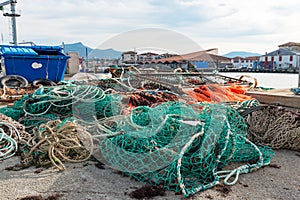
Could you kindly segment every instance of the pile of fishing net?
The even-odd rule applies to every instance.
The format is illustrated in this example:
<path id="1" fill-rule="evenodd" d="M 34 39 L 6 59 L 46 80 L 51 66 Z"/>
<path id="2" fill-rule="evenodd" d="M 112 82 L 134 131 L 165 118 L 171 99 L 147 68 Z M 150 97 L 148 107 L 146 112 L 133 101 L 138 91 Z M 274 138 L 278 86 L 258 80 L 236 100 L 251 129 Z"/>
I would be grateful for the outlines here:
<path id="1" fill-rule="evenodd" d="M 189 95 L 191 97 L 198 102 L 211 102 L 215 103 L 218 102 L 233 101 L 237 101 L 241 102 L 253 99 L 251 96 L 245 95 L 245 93 L 247 90 L 247 88 L 243 86 L 239 85 L 231 85 L 228 87 L 221 87 L 220 85 L 214 84 L 208 84 L 206 85 L 202 85 L 198 87 L 196 87 L 191 91 L 186 91 L 185 93 Z"/>
<path id="2" fill-rule="evenodd" d="M 93 152 L 93 141 L 89 132 L 82 126 L 69 119 L 63 121 L 57 120 L 53 120 L 34 128 L 31 134 L 25 131 L 25 127 L 21 124 L 10 118 L 0 113 L 0 160 L 7 159 L 15 155 L 21 155 L 21 165 L 13 166 L 14 170 L 20 169 L 34 165 L 39 166 L 48 166 L 52 165 L 62 171 L 65 170 L 64 162 L 82 162 L 89 159 Z"/>
<path id="3" fill-rule="evenodd" d="M 7 118 L 1 120 L 0 145 L 0 159 L 8 158 L 13 155 L 19 150 L 22 156 L 22 160 L 23 166 L 28 166 L 34 164 L 40 166 L 51 164 L 55 166 L 60 170 L 64 170 L 63 161 L 76 162 L 83 161 L 89 158 L 93 151 L 93 145 L 90 133 L 81 127 L 80 122 L 89 123 L 118 114 L 120 107 L 120 95 L 108 93 L 96 86 L 88 85 L 65 85 L 61 86 L 41 87 L 30 95 L 26 95 L 20 100 L 15 102 L 13 106 L 0 108 L 0 112 Z M 26 138 L 22 136 L 16 127 L 21 127 L 26 134 Z M 11 125 L 12 121 L 19 126 Z M 68 120 L 73 118 L 72 122 Z"/>
<path id="4" fill-rule="evenodd" d="M 249 129 L 249 139 L 256 144 L 261 145 L 266 145 L 275 149 L 288 149 L 298 151 L 300 151 L 300 112 L 295 110 L 287 109 L 282 107 L 269 105 L 260 105 L 245 111 L 243 115 L 247 116 L 247 122 Z"/>
<path id="5" fill-rule="evenodd" d="M 224 89 L 216 85 L 202 85 L 187 93 L 189 98 L 174 94 L 168 91 L 136 91 L 125 95 L 109 89 L 105 90 L 97 85 L 75 84 L 46 87 L 42 86 L 32 94 L 26 95 L 10 107 L 0 108 L 0 112 L 22 124 L 19 129 L 2 122 L 2 128 L 0 144 L 2 158 L 6 158 L 15 154 L 18 148 L 17 143 L 22 141 L 23 165 L 37 164 L 42 166 L 52 164 L 61 170 L 65 170 L 64 161 L 83 161 L 89 158 L 93 151 L 93 146 L 97 144 L 99 152 L 98 159 L 110 166 L 133 177 L 138 180 L 159 186 L 163 185 L 165 189 L 181 192 L 186 196 L 213 187 L 223 178 L 225 183 L 229 185 L 234 184 L 241 173 L 247 173 L 253 170 L 269 164 L 270 160 L 273 156 L 273 151 L 266 146 L 297 149 L 294 144 L 299 143 L 299 137 L 293 137 L 299 133 L 299 115 L 292 116 L 276 110 L 275 114 L 271 110 L 257 109 L 261 106 L 258 101 L 244 94 L 243 88 L 235 85 Z M 271 140 L 269 136 L 278 133 L 277 139 Z M 263 113 L 268 113 L 269 123 L 267 124 Z M 238 163 L 240 167 L 230 169 L 233 163 Z M 286 142 L 284 146 L 278 146 L 284 137 Z M 20 132 L 26 128 L 27 133 L 20 137 Z M 291 137 L 296 143 L 292 144 L 286 138 Z M 289 123 L 284 128 L 280 128 L 282 123 Z M 236 177 L 232 182 L 228 179 Z M 198 103 L 194 105 L 191 99 Z M 269 135 L 266 140 L 265 132 Z M 128 114 L 128 107 L 132 108 Z"/>
<path id="6" fill-rule="evenodd" d="M 129 101 L 128 105 L 131 107 L 142 106 L 151 106 L 155 104 L 164 102 L 173 101 L 178 101 L 178 95 L 175 94 L 169 91 L 156 91 L 146 90 L 144 91 L 140 91 L 132 92 L 129 96 Z"/>
<path id="7" fill-rule="evenodd" d="M 114 112 L 119 112 L 116 105 L 120 102 L 121 96 L 117 94 L 111 94 L 107 93 L 99 87 L 91 85 L 63 85 L 61 86 L 41 87 L 32 94 L 26 95 L 20 100 L 15 102 L 13 106 L 0 108 L 0 113 L 4 114 L 15 120 L 18 120 L 24 124 L 26 128 L 31 129 L 44 123 L 51 120 L 62 119 L 69 117 L 76 117 L 85 121 L 91 120 L 100 119 L 114 115 Z M 114 103 L 114 107 L 112 107 L 112 103 Z"/>
<path id="8" fill-rule="evenodd" d="M 214 187 L 223 177 L 225 183 L 230 185 L 235 183 L 239 174 L 251 172 L 253 170 L 269 164 L 270 160 L 273 156 L 273 151 L 267 147 L 261 147 L 256 145 L 247 139 L 247 127 L 242 116 L 236 111 L 229 106 L 218 104 L 197 105 L 193 106 L 178 102 L 166 102 L 154 107 L 141 106 L 133 108 L 129 116 L 115 116 L 101 122 L 104 128 L 101 133 L 105 133 L 109 136 L 99 139 L 100 159 L 108 165 L 131 176 L 140 181 L 147 182 L 153 185 L 163 185 L 165 189 L 181 192 L 186 196 L 191 195 L 199 191 Z M 234 162 L 243 163 L 241 166 L 231 170 L 222 171 L 223 168 Z M 236 176 L 235 180 L 231 182 L 228 181 L 231 176 Z"/>
<path id="9" fill-rule="evenodd" d="M 0 101 L 3 102 L 13 102 L 13 101 L 21 99 L 23 95 L 30 94 L 34 92 L 34 91 L 38 88 L 33 86 L 31 87 L 27 86 L 29 87 L 15 88 L 10 88 L 5 86 L 2 88 L 0 88 Z"/>
<path id="10" fill-rule="evenodd" d="M 75 79 L 67 81 L 66 83 L 71 83 L 77 85 L 91 85 L 96 86 L 102 89 L 103 90 L 111 89 L 115 89 L 118 88 L 118 81 L 115 79 L 110 78 L 104 79 L 99 79 L 94 77 L 94 79 L 85 80 Z"/>

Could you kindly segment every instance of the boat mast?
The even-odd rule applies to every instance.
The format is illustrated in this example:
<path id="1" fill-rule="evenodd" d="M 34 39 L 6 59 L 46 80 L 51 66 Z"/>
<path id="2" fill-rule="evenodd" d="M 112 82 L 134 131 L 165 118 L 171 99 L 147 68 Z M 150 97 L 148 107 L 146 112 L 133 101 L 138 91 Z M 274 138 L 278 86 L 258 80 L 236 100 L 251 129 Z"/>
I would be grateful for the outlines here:
<path id="1" fill-rule="evenodd" d="M 0 3 L 0 9 L 3 10 L 3 6 L 9 5 L 10 3 L 11 7 L 11 13 L 4 13 L 3 16 L 7 16 L 12 18 L 12 32 L 13 40 L 13 44 L 15 45 L 19 44 L 17 43 L 17 39 L 16 22 L 16 17 L 18 17 L 21 15 L 17 14 L 16 14 L 15 10 L 15 6 L 17 2 L 17 0 L 10 0 L 6 1 L 2 3 Z"/>

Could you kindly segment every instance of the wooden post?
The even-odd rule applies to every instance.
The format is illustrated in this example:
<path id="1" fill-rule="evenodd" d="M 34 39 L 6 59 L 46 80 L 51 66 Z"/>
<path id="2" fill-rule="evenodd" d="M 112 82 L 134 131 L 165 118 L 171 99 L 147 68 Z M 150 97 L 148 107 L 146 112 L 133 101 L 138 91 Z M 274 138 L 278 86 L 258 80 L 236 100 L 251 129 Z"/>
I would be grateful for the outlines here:
<path id="1" fill-rule="evenodd" d="M 299 75 L 298 78 L 298 88 L 300 88 L 300 66 L 298 66 Z"/>

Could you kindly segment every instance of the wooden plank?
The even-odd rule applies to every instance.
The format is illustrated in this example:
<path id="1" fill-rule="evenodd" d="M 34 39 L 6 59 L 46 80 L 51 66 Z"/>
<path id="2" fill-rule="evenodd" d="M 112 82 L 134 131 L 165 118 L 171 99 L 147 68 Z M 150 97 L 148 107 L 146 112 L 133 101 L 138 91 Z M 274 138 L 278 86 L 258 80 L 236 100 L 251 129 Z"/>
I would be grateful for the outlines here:
<path id="1" fill-rule="evenodd" d="M 291 91 L 288 89 L 276 89 L 272 90 L 269 90 L 265 91 L 265 90 L 252 91 L 248 91 L 246 94 L 251 96 L 255 98 L 262 103 L 271 104 L 276 104 L 284 106 L 291 107 L 295 108 L 300 109 L 300 95 L 296 95 Z"/>

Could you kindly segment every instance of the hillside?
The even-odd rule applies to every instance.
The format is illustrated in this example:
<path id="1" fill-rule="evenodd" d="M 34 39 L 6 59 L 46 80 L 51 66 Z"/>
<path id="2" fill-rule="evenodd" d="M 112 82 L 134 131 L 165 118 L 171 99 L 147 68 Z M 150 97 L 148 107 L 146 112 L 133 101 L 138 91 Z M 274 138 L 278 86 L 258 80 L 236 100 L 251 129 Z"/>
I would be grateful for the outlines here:
<path id="1" fill-rule="evenodd" d="M 101 58 L 116 59 L 121 57 L 122 52 L 117 51 L 111 48 L 107 49 L 94 49 L 94 50 L 90 52 L 89 57 L 90 58 Z"/>
<path id="2" fill-rule="evenodd" d="M 241 57 L 246 58 L 244 57 L 257 56 L 261 56 L 261 54 L 249 52 L 243 51 L 232 51 L 234 52 L 230 52 L 228 53 L 223 55 L 224 57 L 233 58 L 238 56 Z"/>
<path id="3" fill-rule="evenodd" d="M 76 42 L 78 43 L 69 44 L 65 44 L 65 52 L 78 52 L 80 57 L 86 57 L 86 51 L 87 49 L 88 57 L 91 58 L 97 58 L 101 59 L 105 58 L 110 59 L 116 59 L 120 57 L 122 53 L 123 52 L 120 52 L 110 48 L 111 49 L 93 49 L 89 47 L 86 46 L 80 42 Z"/>

